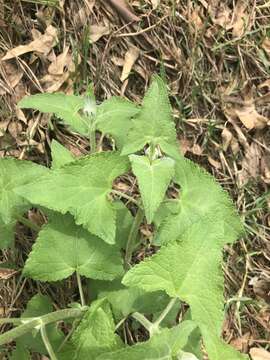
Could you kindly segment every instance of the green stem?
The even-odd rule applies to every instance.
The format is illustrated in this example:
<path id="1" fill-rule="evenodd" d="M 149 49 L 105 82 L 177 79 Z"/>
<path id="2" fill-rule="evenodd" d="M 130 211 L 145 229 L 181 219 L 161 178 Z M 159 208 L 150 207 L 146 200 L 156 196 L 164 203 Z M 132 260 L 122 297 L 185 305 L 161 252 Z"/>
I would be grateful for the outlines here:
<path id="1" fill-rule="evenodd" d="M 41 228 L 36 224 L 31 221 L 20 215 L 17 215 L 17 221 L 28 227 L 37 232 L 39 232 Z"/>
<path id="2" fill-rule="evenodd" d="M 142 209 L 140 208 L 138 208 L 137 213 L 136 215 L 129 234 L 126 247 L 125 260 L 125 268 L 127 269 L 129 268 L 135 241 L 139 230 L 140 225 L 144 217 L 144 213 Z"/>
<path id="3" fill-rule="evenodd" d="M 132 317 L 136 320 L 142 325 L 143 325 L 146 330 L 150 333 L 153 326 L 153 323 L 147 319 L 144 315 L 138 312 L 136 312 L 132 314 Z"/>
<path id="4" fill-rule="evenodd" d="M 154 321 L 154 325 L 159 326 L 160 324 L 168 314 L 171 310 L 175 303 L 177 299 L 178 298 L 173 298 L 173 300 L 172 298 L 166 307 L 155 322 Z"/>
<path id="5" fill-rule="evenodd" d="M 51 360 L 57 360 L 57 358 L 55 354 L 51 344 L 47 335 L 46 329 L 45 326 L 41 326 L 40 333 L 41 331 L 41 336 L 47 351 L 49 356 Z"/>
<path id="6" fill-rule="evenodd" d="M 92 154 L 96 152 L 96 140 L 95 127 L 91 125 L 91 127 L 89 131 L 89 135 L 90 147 L 90 153 Z"/>
<path id="7" fill-rule="evenodd" d="M 21 321 L 25 323 L 13 329 L 6 332 L 0 336 L 0 346 L 10 342 L 23 335 L 28 332 L 32 331 L 36 327 L 45 326 L 45 325 L 63 320 L 69 318 L 74 318 L 81 317 L 87 309 L 86 307 L 79 309 L 66 309 L 53 312 L 42 316 L 29 319 L 21 319 Z M 13 322 L 11 318 L 9 322 Z"/>
<path id="8" fill-rule="evenodd" d="M 85 301 L 82 285 L 80 274 L 77 272 L 76 271 L 76 275 L 78 287 L 81 301 L 81 305 L 84 306 L 85 306 Z"/>
<path id="9" fill-rule="evenodd" d="M 159 332 L 160 330 L 160 324 L 168 314 L 171 310 L 175 303 L 177 299 L 178 298 L 175 298 L 171 300 L 170 301 L 164 310 L 158 318 L 154 323 L 150 322 L 145 316 L 138 312 L 133 313 L 132 316 L 135 319 L 143 325 L 147 330 L 149 332 L 150 338 L 155 334 Z"/>

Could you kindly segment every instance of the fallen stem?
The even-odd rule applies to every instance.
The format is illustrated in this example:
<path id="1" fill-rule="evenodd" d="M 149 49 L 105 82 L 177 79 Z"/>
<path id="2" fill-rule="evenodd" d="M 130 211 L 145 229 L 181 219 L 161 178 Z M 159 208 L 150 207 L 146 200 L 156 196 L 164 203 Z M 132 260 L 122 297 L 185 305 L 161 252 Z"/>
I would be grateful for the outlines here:
<path id="1" fill-rule="evenodd" d="M 123 198 L 124 198 L 133 203 L 139 207 L 141 207 L 138 201 L 137 201 L 133 198 L 130 196 L 126 194 L 116 190 L 112 190 L 112 192 L 111 193 Z"/>
<path id="2" fill-rule="evenodd" d="M 135 241 L 139 230 L 139 228 L 144 216 L 144 213 L 142 209 L 140 208 L 139 207 L 131 228 L 128 238 L 126 247 L 125 260 L 125 268 L 127 269 L 129 268 L 133 250 Z"/>
<path id="3" fill-rule="evenodd" d="M 46 329 L 44 324 L 40 329 L 42 339 L 48 353 L 48 356 L 49 354 L 51 360 L 57 360 L 57 358 L 55 354 L 51 344 L 47 335 Z"/>
<path id="4" fill-rule="evenodd" d="M 28 227 L 37 232 L 38 232 L 42 229 L 39 226 L 28 219 L 27 219 L 24 217 L 20 215 L 17 215 L 17 221 Z"/>
<path id="5" fill-rule="evenodd" d="M 38 317 L 27 319 L 21 319 L 22 324 L 15 328 L 6 332 L 0 336 L 0 346 L 10 342 L 23 335 L 28 332 L 32 331 L 36 327 L 44 326 L 51 323 L 64 320 L 68 318 L 74 318 L 81 317 L 88 308 L 89 307 L 84 307 L 80 309 L 66 309 L 57 311 Z M 12 324 L 14 319 L 9 319 Z M 3 320 L 5 319 L 0 319 Z"/>

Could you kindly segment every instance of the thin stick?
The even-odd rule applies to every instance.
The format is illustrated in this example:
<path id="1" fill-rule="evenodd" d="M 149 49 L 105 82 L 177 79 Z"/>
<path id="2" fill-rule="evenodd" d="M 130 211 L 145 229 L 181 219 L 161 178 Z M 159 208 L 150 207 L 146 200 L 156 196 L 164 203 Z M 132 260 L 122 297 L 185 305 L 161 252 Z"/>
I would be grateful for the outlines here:
<path id="1" fill-rule="evenodd" d="M 85 301 L 82 285 L 81 278 L 80 274 L 76 271 L 76 275 L 78 287 L 81 301 L 81 305 L 84 306 L 85 306 Z"/>
<path id="2" fill-rule="evenodd" d="M 47 335 L 46 329 L 44 324 L 44 326 L 41 326 L 40 333 L 41 331 L 41 336 L 47 351 L 49 355 L 51 360 L 57 360 L 57 358 L 55 354 L 51 344 Z"/>
<path id="3" fill-rule="evenodd" d="M 112 194 L 118 195 L 118 196 L 126 199 L 131 202 L 135 204 L 139 207 L 140 207 L 140 206 L 139 202 L 134 199 L 130 196 L 126 194 L 116 190 L 112 190 Z"/>

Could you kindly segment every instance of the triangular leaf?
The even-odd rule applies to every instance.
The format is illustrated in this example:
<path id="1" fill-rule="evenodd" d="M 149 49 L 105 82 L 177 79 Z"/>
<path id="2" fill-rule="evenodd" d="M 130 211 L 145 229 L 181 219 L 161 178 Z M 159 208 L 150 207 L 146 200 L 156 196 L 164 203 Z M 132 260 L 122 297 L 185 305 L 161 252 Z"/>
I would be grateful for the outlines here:
<path id="1" fill-rule="evenodd" d="M 28 302 L 27 307 L 21 318 L 28 318 L 37 317 L 48 314 L 53 311 L 53 307 L 51 301 L 48 296 L 37 294 Z M 38 352 L 42 354 L 47 354 L 47 351 L 43 342 L 40 334 L 36 333 L 32 334 L 28 333 L 19 338 L 17 341 L 18 344 L 21 344 L 25 347 L 31 350 Z M 54 349 L 58 348 L 64 339 L 64 334 L 58 329 L 56 324 L 51 324 L 46 326 L 46 331 L 50 342 Z"/>
<path id="2" fill-rule="evenodd" d="M 68 214 L 62 215 L 54 213 L 48 224 L 44 226 L 40 232 L 37 240 L 29 256 L 24 269 L 24 275 L 32 278 L 36 280 L 47 281 L 55 281 L 63 279 L 71 275 L 76 271 L 80 274 L 90 278 L 105 280 L 111 280 L 122 274 L 123 268 L 120 253 L 116 246 L 112 246 L 105 243 L 81 227 L 76 225 L 72 216 Z"/>
<path id="3" fill-rule="evenodd" d="M 137 288 L 129 288 L 122 285 L 120 279 L 116 279 L 113 281 L 97 281 L 89 280 L 89 293 L 92 298 L 106 298 L 109 302 L 111 304 L 114 315 L 117 321 L 119 321 L 123 318 L 134 312 L 139 312 L 145 314 L 152 314 L 159 311 L 164 310 L 169 301 L 169 298 L 165 292 L 158 291 L 154 292 L 146 292 Z"/>
<path id="4" fill-rule="evenodd" d="M 79 113 L 79 110 L 84 108 L 85 101 L 82 97 L 73 95 L 67 95 L 63 93 L 56 93 L 52 94 L 46 93 L 28 96 L 22 99 L 17 105 L 21 108 L 30 108 L 38 110 L 45 113 L 54 113 L 57 117 L 61 119 L 74 130 L 81 134 L 87 135 L 89 131 L 87 120 L 82 117 Z"/>
<path id="5" fill-rule="evenodd" d="M 211 175 L 189 160 L 182 157 L 176 161 L 175 182 L 180 185 L 181 189 L 178 204 L 179 210 L 177 214 L 170 214 L 163 222 L 160 227 L 155 243 L 159 245 L 176 239 L 190 226 L 194 223 L 200 221 L 202 226 L 208 227 L 207 220 L 205 223 L 201 221 L 205 216 L 211 219 L 215 222 L 218 222 L 226 235 L 227 242 L 233 242 L 239 235 L 242 231 L 242 225 L 231 200 L 228 195 L 220 186 Z"/>
<path id="6" fill-rule="evenodd" d="M 104 153 L 99 153 L 79 159 L 59 169 L 55 169 L 37 181 L 17 189 L 17 193 L 22 195 L 34 204 L 38 204 L 59 212 L 64 213 L 70 212 L 75 218 L 77 224 L 82 225 L 91 232 L 100 237 L 105 241 L 112 244 L 115 240 L 115 223 L 116 211 L 108 198 L 112 185 L 114 179 L 129 170 L 129 163 L 127 158 L 119 156 L 118 152 L 108 152 Z"/>
<path id="7" fill-rule="evenodd" d="M 128 131 L 132 125 L 131 118 L 135 116 L 139 112 L 139 108 L 131 102 L 121 98 L 117 97 L 112 97 L 101 104 L 97 107 L 96 122 L 96 128 L 102 132 L 111 135 L 116 141 L 118 148 L 122 148 L 127 140 L 127 135 Z"/>
<path id="8" fill-rule="evenodd" d="M 133 172 L 137 178 L 146 216 L 147 221 L 149 224 L 152 223 L 155 213 L 163 199 L 169 184 L 171 180 L 174 175 L 174 160 L 167 158 L 157 159 L 150 162 L 149 158 L 145 156 L 130 155 L 129 159 L 130 157 Z"/>
<path id="9" fill-rule="evenodd" d="M 121 347 L 122 345 L 120 340 L 115 333 L 115 326 L 110 308 L 104 298 L 93 303 L 92 303 L 90 308 L 84 316 L 72 337 L 70 341 L 61 353 L 57 354 L 57 357 L 62 360 L 82 360 L 91 359 L 95 360 L 98 356 L 98 355 L 108 351 L 112 351 Z"/>
<path id="10" fill-rule="evenodd" d="M 190 305 L 193 318 L 200 328 L 210 360 L 220 360 L 221 352 L 224 360 L 241 359 L 246 359 L 242 355 L 223 343 L 220 339 L 221 329 L 224 316 L 223 311 L 224 306 L 223 295 L 223 276 L 221 267 L 222 259 L 222 249 L 229 239 L 220 232 L 220 224 L 209 221 L 207 227 L 203 226 L 199 223 L 193 225 L 183 234 L 179 240 L 170 244 L 166 247 L 163 247 L 157 254 L 132 268 L 124 277 L 123 282 L 125 285 L 138 287 L 146 291 L 150 291 L 165 290 L 170 297 L 178 297 Z"/>
<path id="11" fill-rule="evenodd" d="M 176 141 L 176 133 L 172 115 L 171 107 L 169 102 L 167 88 L 166 90 L 166 85 L 160 77 L 154 76 L 153 80 L 144 98 L 141 110 L 134 120 L 128 135 L 126 142 L 122 151 L 122 155 L 134 153 L 142 149 L 147 144 L 159 145 L 163 152 L 174 158 L 178 157 L 179 153 Z"/>
<path id="12" fill-rule="evenodd" d="M 29 203 L 21 196 L 14 192 L 15 187 L 27 184 L 38 178 L 42 175 L 46 173 L 47 169 L 34 163 L 29 161 L 19 160 L 12 158 L 1 158 L 0 161 L 0 217 L 3 223 L 8 225 L 14 222 L 18 215 L 27 210 Z"/>
<path id="13" fill-rule="evenodd" d="M 51 168 L 54 169 L 59 168 L 66 164 L 71 162 L 75 159 L 71 152 L 58 142 L 55 140 L 53 140 L 51 144 L 51 149 L 52 163 Z"/>
<path id="14" fill-rule="evenodd" d="M 176 356 L 180 349 L 184 347 L 188 341 L 189 335 L 193 330 L 197 326 L 191 321 L 186 321 L 181 324 L 170 329 L 162 329 L 159 334 L 154 335 L 151 339 L 147 341 L 142 343 L 138 343 L 133 346 L 128 346 L 122 349 L 100 355 L 96 360 L 119 360 L 117 359 L 126 360 L 172 360 Z"/>

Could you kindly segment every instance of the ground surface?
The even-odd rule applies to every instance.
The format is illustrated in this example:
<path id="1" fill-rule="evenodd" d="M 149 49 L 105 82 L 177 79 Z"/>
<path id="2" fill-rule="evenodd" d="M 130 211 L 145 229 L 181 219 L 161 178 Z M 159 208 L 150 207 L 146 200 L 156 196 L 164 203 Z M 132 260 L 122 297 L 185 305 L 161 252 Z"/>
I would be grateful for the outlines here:
<path id="1" fill-rule="evenodd" d="M 48 116 L 17 110 L 16 103 L 27 94 L 60 91 L 83 94 L 90 82 L 94 84 L 96 97 L 100 101 L 111 95 L 122 95 L 139 103 L 152 75 L 155 71 L 166 77 L 169 86 L 180 147 L 183 153 L 212 173 L 231 194 L 245 222 L 247 234 L 234 247 L 226 249 L 224 266 L 227 304 L 227 319 L 224 325 L 224 338 L 239 350 L 246 351 L 253 347 L 268 349 L 270 345 L 270 217 L 269 212 L 270 152 L 270 4 L 268 0 L 224 1 L 187 0 L 147 1 L 128 1 L 133 6 L 128 8 L 123 1 L 112 0 L 108 1 L 81 0 L 75 1 L 14 0 L 6 1 L 0 0 L 0 58 L 5 58 L 0 63 L 0 156 L 13 156 L 46 164 L 50 162 L 50 139 L 55 138 L 77 155 L 87 152 L 87 141 L 57 124 L 51 126 Z M 19 269 L 15 272 L 0 271 L 0 312 L 6 316 L 18 315 L 28 300 L 38 289 L 50 295 L 59 307 L 73 296 L 73 280 L 65 281 L 62 287 L 36 283 L 22 278 L 19 271 L 30 248 L 32 234 L 22 226 L 18 226 L 15 251 L 3 251 L 0 261 L 16 263 Z M 37 223 L 42 221 L 34 211 L 28 215 Z"/>

